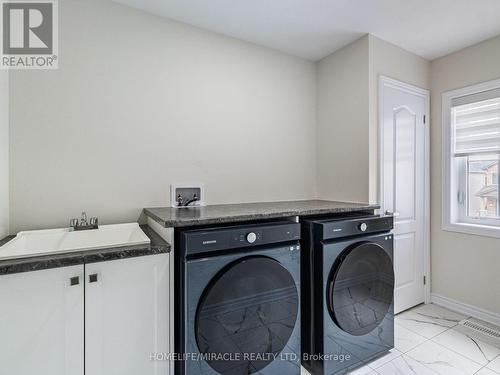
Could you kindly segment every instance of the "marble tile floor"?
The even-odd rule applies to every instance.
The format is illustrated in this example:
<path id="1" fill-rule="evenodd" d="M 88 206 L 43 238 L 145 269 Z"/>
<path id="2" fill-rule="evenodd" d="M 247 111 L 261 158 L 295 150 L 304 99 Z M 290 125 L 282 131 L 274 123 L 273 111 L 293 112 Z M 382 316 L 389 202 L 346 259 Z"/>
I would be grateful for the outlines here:
<path id="1" fill-rule="evenodd" d="M 390 353 L 367 364 L 348 374 L 355 375 L 474 375 L 500 375 L 500 348 L 481 341 L 474 337 L 470 337 L 456 330 L 457 325 L 465 316 L 435 305 L 421 305 L 397 315 L 395 319 L 395 347 Z M 307 371 L 302 368 L 302 375 L 308 375 Z"/>

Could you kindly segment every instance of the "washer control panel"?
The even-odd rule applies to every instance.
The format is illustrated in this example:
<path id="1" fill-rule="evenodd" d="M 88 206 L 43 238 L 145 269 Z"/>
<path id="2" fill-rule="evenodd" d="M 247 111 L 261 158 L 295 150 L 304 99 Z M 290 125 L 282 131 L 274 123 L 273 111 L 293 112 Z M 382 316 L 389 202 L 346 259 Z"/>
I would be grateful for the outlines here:
<path id="1" fill-rule="evenodd" d="M 237 231 L 232 234 L 232 241 L 235 242 L 249 244 L 253 244 L 261 240 L 262 238 L 262 232 L 259 230 L 250 231 L 248 230 L 246 231 Z"/>
<path id="2" fill-rule="evenodd" d="M 277 243 L 283 243 L 300 240 L 300 224 L 288 221 L 282 221 L 260 224 L 254 224 L 206 229 L 198 229 L 182 231 L 181 234 L 183 245 L 187 254 L 194 254 L 212 251 L 255 246 Z"/>
<path id="3" fill-rule="evenodd" d="M 257 238 L 257 234 L 255 232 L 251 232 L 247 234 L 246 239 L 248 243 L 253 244 L 255 241 L 256 243 Z"/>

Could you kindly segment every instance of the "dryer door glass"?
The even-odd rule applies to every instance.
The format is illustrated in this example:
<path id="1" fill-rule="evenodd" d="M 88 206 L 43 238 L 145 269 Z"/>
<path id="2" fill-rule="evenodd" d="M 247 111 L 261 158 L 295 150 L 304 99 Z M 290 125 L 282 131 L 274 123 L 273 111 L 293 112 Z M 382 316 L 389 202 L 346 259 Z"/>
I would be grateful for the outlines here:
<path id="1" fill-rule="evenodd" d="M 218 374 L 249 374 L 259 371 L 270 363 L 283 351 L 295 327 L 298 311 L 299 299 L 295 281 L 287 269 L 274 259 L 259 256 L 245 258 L 232 263 L 218 273 L 204 291 L 197 309 L 195 325 L 196 339 L 200 353 L 208 355 L 203 358 Z"/>
<path id="2" fill-rule="evenodd" d="M 335 323 L 344 331 L 356 336 L 367 334 L 380 325 L 391 308 L 394 290 L 394 276 L 392 260 L 382 247 L 373 243 L 360 243 L 344 251 L 339 257 L 332 268 L 328 282 L 328 293 L 327 297 L 330 314 Z"/>

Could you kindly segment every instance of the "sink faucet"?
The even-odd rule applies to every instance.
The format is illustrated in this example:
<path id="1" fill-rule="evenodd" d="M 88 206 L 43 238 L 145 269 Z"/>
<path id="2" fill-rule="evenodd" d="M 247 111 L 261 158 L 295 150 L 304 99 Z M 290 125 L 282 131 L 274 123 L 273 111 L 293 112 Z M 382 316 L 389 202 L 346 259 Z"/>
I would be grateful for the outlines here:
<path id="1" fill-rule="evenodd" d="M 86 212 L 82 212 L 80 222 L 78 219 L 74 218 L 70 220 L 70 231 L 76 231 L 87 230 L 98 229 L 98 219 L 97 217 L 93 217 L 90 219 L 90 223 L 87 219 L 87 215 Z"/>
<path id="2" fill-rule="evenodd" d="M 177 202 L 177 206 L 181 207 L 182 206 L 184 205 L 184 200 L 182 195 L 178 193 L 176 201 Z"/>
<path id="3" fill-rule="evenodd" d="M 86 212 L 82 212 L 80 222 L 80 226 L 86 226 L 88 225 Z"/>

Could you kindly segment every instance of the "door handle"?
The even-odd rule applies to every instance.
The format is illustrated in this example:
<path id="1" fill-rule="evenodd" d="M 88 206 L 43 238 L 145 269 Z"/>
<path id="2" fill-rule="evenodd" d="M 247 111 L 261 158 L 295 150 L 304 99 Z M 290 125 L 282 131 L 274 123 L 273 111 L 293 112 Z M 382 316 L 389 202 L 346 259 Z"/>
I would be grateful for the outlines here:
<path id="1" fill-rule="evenodd" d="M 395 217 L 398 217 L 400 215 L 399 212 L 395 212 L 387 210 L 386 209 L 385 214 L 388 215 Z"/>
<path id="2" fill-rule="evenodd" d="M 89 277 L 89 283 L 93 283 L 98 281 L 98 274 L 90 274 Z"/>

